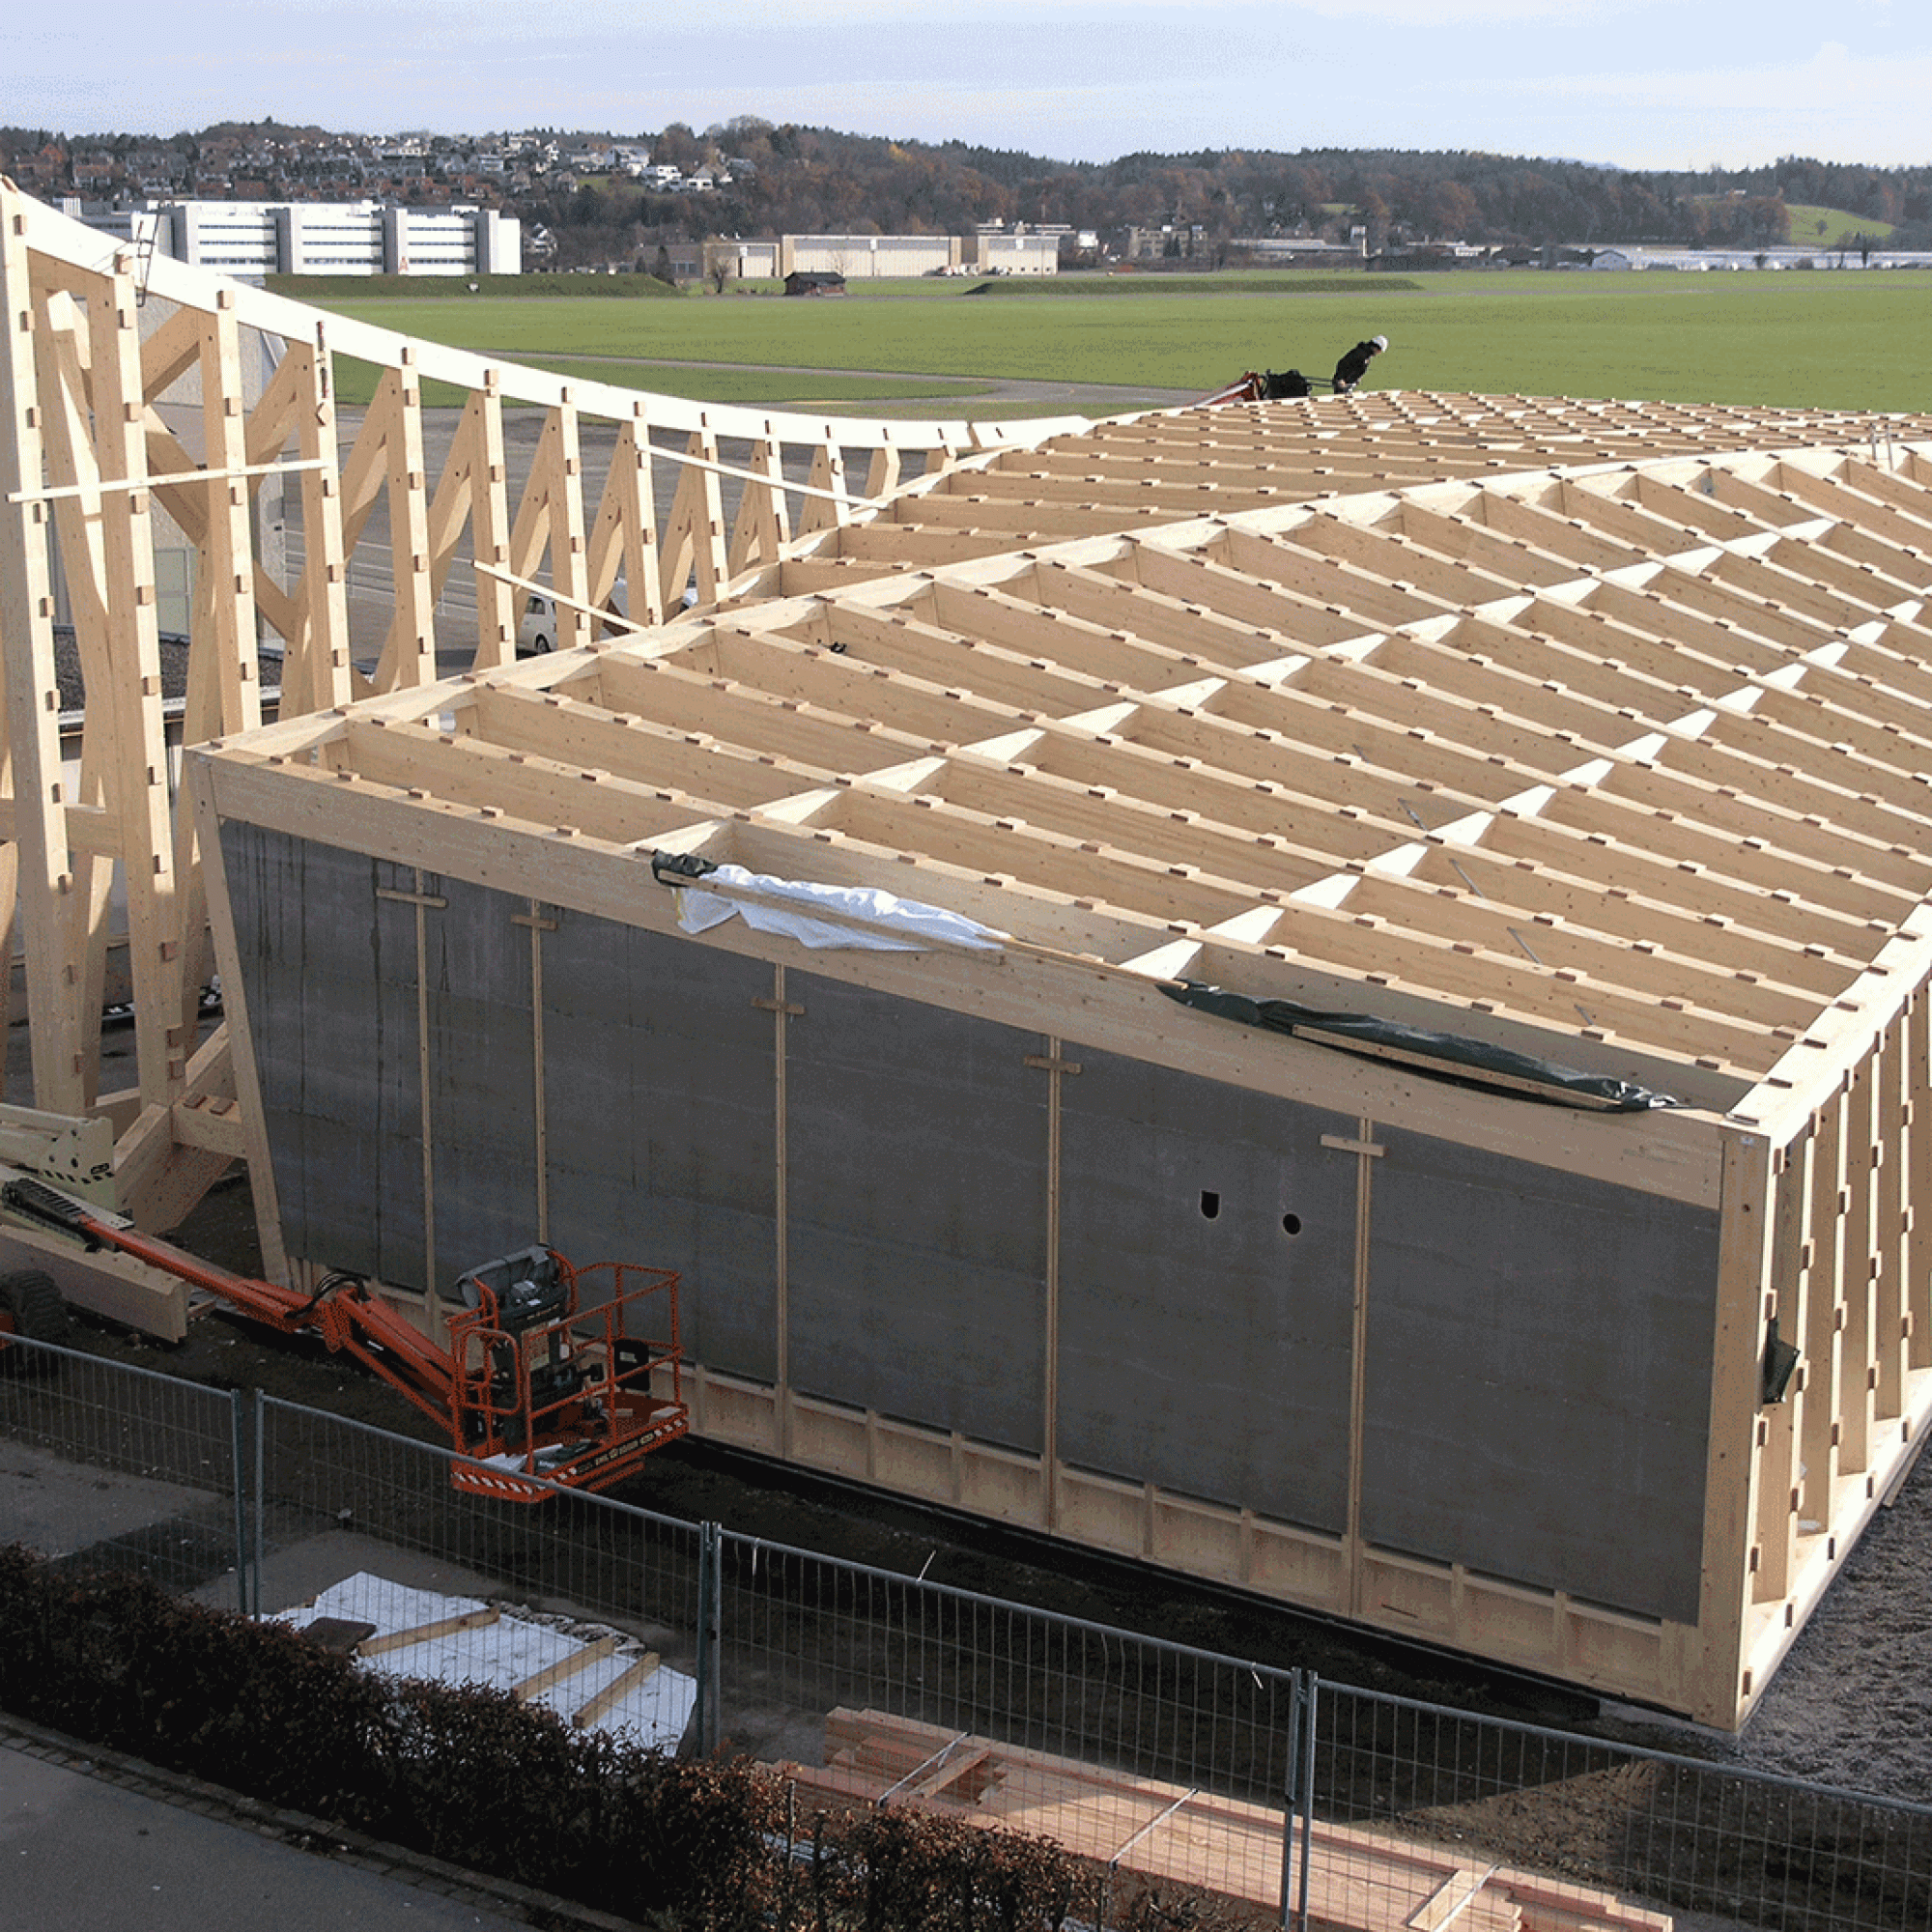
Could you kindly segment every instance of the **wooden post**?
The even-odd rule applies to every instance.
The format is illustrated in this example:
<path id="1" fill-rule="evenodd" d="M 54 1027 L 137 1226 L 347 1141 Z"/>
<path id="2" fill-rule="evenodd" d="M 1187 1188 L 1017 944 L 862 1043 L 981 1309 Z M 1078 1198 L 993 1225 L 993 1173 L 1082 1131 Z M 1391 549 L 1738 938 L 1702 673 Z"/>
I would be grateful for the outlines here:
<path id="1" fill-rule="evenodd" d="M 52 589 L 48 559 L 49 505 L 38 496 L 45 481 L 35 353 L 38 322 L 33 295 L 22 199 L 11 184 L 0 185 L 0 291 L 4 291 L 6 345 L 0 359 L 0 405 L 7 430 L 0 442 L 0 526 L 5 532 L 0 571 L 0 664 L 4 668 L 14 841 L 17 849 L 36 1105 L 46 1111 L 74 1115 L 84 1112 L 88 1080 L 82 1061 L 77 984 L 66 945 L 66 904 L 73 889 L 56 707 L 46 696 L 59 689 L 54 664 Z"/>
<path id="2" fill-rule="evenodd" d="M 1758 1457 L 1755 1445 L 1774 1204 L 1771 1145 L 1762 1133 L 1725 1132 L 1705 1501 L 1703 1572 L 1691 1680 L 1681 1687 L 1682 1706 L 1706 1721 L 1729 1727 L 1757 1688 L 1745 1681 L 1743 1662 L 1750 1589 L 1748 1554 L 1754 1523 Z"/>

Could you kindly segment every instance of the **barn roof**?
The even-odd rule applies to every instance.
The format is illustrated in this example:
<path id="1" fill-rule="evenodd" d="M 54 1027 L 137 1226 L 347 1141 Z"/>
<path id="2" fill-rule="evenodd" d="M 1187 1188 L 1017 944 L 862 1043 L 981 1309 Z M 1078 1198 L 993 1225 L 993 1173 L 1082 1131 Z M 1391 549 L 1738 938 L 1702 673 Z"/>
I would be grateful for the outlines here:
<path id="1" fill-rule="evenodd" d="M 1123 986 L 1184 980 L 1436 1028 L 1665 1091 L 1697 1108 L 1754 1119 L 1839 1075 L 1839 1041 L 1923 977 L 1932 944 L 1932 449 L 1923 425 L 1818 414 L 1380 394 L 1340 402 L 1196 411 L 1112 425 L 948 473 L 767 575 L 760 598 L 623 639 L 276 726 L 219 752 L 222 810 L 320 829 L 359 812 L 374 848 L 551 897 L 662 905 L 652 854 L 691 851 L 770 877 L 878 889 L 957 912 L 1005 935 L 1066 1035 Z M 971 1005 L 998 969 L 961 957 L 924 995 Z"/>

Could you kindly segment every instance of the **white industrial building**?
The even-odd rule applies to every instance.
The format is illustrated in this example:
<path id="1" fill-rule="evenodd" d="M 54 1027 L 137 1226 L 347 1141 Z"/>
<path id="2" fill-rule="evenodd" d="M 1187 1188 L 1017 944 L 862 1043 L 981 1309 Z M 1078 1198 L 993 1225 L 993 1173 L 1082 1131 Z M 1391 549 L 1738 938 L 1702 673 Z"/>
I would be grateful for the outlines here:
<path id="1" fill-rule="evenodd" d="M 911 277 L 949 271 L 1037 275 L 1058 273 L 1059 232 L 985 232 L 964 237 L 946 235 L 788 235 L 778 240 L 776 270 L 752 269 L 744 272 L 840 274 L 848 281 L 881 278 Z M 744 249 L 762 248 L 772 244 L 745 243 Z"/>
<path id="2" fill-rule="evenodd" d="M 959 265 L 961 242 L 950 235 L 892 235 L 826 234 L 783 236 L 779 242 L 778 273 L 835 273 L 851 280 L 922 276 Z"/>
<path id="3" fill-rule="evenodd" d="M 1050 275 L 1058 272 L 1059 253 L 1059 233 L 1025 230 L 1014 232 L 982 232 L 973 237 L 967 246 L 974 251 L 969 260 L 980 272 L 1018 275 Z"/>
<path id="4" fill-rule="evenodd" d="M 89 225 L 182 262 L 247 280 L 270 274 L 514 274 L 522 272 L 521 225 L 515 216 L 470 205 L 428 210 L 369 201 L 345 203 L 172 200 L 118 209 L 68 209 Z"/>

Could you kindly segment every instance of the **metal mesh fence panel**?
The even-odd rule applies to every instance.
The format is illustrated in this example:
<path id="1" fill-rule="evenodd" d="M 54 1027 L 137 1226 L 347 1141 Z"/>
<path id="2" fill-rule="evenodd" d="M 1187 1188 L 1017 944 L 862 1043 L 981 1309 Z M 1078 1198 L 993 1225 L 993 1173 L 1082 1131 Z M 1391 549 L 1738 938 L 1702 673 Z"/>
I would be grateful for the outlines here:
<path id="1" fill-rule="evenodd" d="M 243 1546 L 238 1481 L 237 1399 L 228 1393 L 21 1337 L 10 1337 L 0 1360 L 0 1457 L 15 1480 L 8 1482 L 0 1541 L 16 1541 L 77 1568 L 140 1572 L 173 1592 L 197 1592 L 216 1603 L 239 1607 Z"/>
<path id="2" fill-rule="evenodd" d="M 788 1765 L 802 1815 L 840 1805 L 918 1805 L 1056 1838 L 1090 1861 L 1100 1896 L 1122 1903 L 1150 1880 L 1194 1888 L 1263 1910 L 1278 1910 L 1294 1717 L 1293 1675 L 727 1533 L 721 1539 L 720 1646 L 723 1733 L 739 1747 Z"/>
<path id="3" fill-rule="evenodd" d="M 484 1599 L 549 1628 L 615 1631 L 627 1686 L 599 1718 L 621 1729 L 676 1677 L 686 1743 L 784 1764 L 802 1856 L 819 1813 L 842 1807 L 917 1807 L 1051 1837 L 1086 1861 L 1089 1923 L 1236 1925 L 1534 1927 L 1568 1932 L 1661 1932 L 1672 1915 L 1705 1932 L 1932 1932 L 1932 1810 L 1338 1686 L 1184 1647 L 560 1490 L 535 1505 L 462 1492 L 449 1451 L 265 1397 L 251 1403 L 148 1371 L 20 1339 L 0 1354 L 0 1535 L 70 1563 L 141 1571 L 170 1588 L 274 1614 L 361 1573 L 409 1589 Z"/>
<path id="4" fill-rule="evenodd" d="M 539 1502 L 513 1502 L 463 1492 L 451 1481 L 464 1460 L 445 1450 L 332 1415 L 263 1397 L 255 1463 L 256 1607 L 266 1615 L 292 1609 L 358 1574 L 412 1590 L 502 1604 L 514 1620 L 598 1627 L 620 1634 L 624 1690 L 598 1713 L 605 1728 L 649 1730 L 645 1710 L 662 1713 L 674 1687 L 688 1711 L 699 1660 L 701 1529 L 603 1496 L 554 1489 Z"/>
<path id="5" fill-rule="evenodd" d="M 1695 1912 L 1760 1932 L 1915 1932 L 1932 1926 L 1932 1808 L 1845 1794 L 1718 1764 L 1638 1750 L 1324 1684 L 1312 1746 L 1312 1817 L 1308 1831 L 1311 1923 L 1331 1895 L 1368 1899 L 1396 1924 L 1435 1896 L 1442 1911 L 1460 1894 L 1492 1912 L 1518 1911 L 1521 1921 L 1643 1928 L 1663 1924 L 1658 1914 Z"/>

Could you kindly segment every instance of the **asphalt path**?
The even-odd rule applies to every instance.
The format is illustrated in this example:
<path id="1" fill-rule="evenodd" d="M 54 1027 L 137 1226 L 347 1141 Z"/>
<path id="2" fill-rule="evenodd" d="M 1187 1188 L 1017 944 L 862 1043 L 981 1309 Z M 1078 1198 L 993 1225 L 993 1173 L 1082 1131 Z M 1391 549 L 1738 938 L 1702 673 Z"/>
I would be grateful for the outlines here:
<path id="1" fill-rule="evenodd" d="M 968 419 L 991 404 L 1033 404 L 1042 415 L 1094 412 L 1112 413 L 1133 410 L 1180 408 L 1201 400 L 1201 390 L 1091 384 L 1065 380 L 1010 379 L 963 373 L 931 375 L 932 382 L 974 384 L 974 394 L 941 393 L 928 399 L 933 415 L 940 420 Z M 746 363 L 689 358 L 628 358 L 562 354 L 545 355 L 546 362 L 572 363 L 593 377 L 599 368 L 642 371 L 665 369 L 743 372 L 799 377 L 798 395 L 787 401 L 765 401 L 746 406 L 761 409 L 822 408 L 810 393 L 814 380 L 830 378 L 908 384 L 918 381 L 918 372 L 815 367 L 771 363 Z M 850 399 L 838 403 L 835 412 L 859 420 L 871 419 L 874 408 L 862 400 Z M 895 415 L 924 400 L 915 393 L 895 393 L 879 402 Z"/>
<path id="2" fill-rule="evenodd" d="M 212 1793 L 147 1775 L 124 1760 L 110 1763 L 39 1735 L 0 1735 L 0 1928 L 7 1932 L 92 1932 L 114 1925 L 148 1932 L 491 1932 L 532 1922 L 523 1910 L 510 1916 L 450 1873 L 398 1867 L 374 1848 L 356 1847 L 268 1813 L 243 1822 Z"/>

